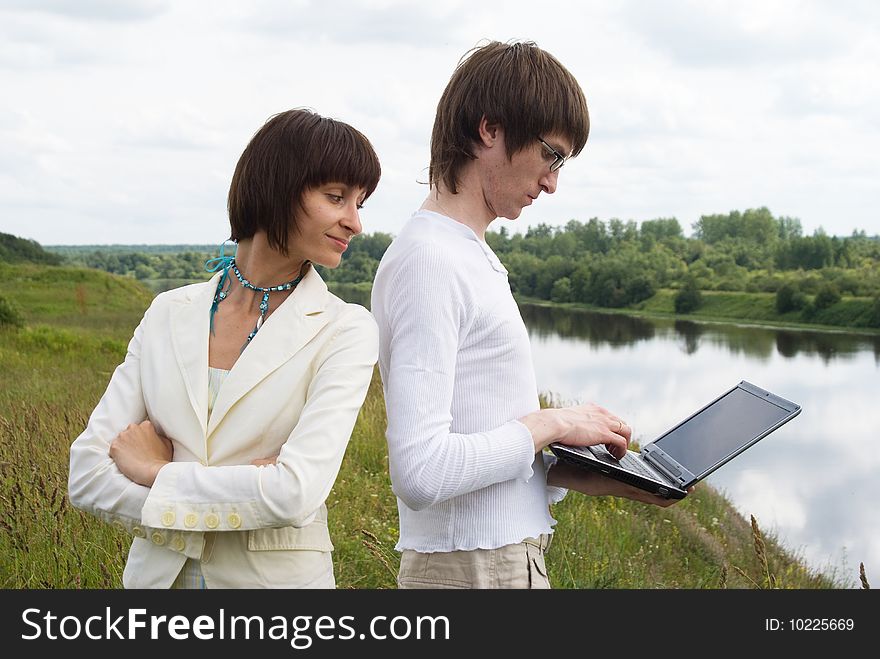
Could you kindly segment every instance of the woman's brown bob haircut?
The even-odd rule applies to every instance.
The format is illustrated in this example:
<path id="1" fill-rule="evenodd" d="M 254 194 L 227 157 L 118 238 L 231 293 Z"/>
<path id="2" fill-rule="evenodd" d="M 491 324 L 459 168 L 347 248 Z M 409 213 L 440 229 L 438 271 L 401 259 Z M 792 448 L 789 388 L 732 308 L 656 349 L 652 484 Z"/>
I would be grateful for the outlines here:
<path id="1" fill-rule="evenodd" d="M 589 132 L 589 114 L 583 91 L 574 76 L 555 58 L 531 42 L 504 43 L 493 41 L 468 52 L 458 64 L 438 104 L 432 135 L 429 174 L 430 184 L 435 187 L 442 182 L 452 193 L 456 193 L 462 167 L 475 157 L 473 147 L 479 140 L 479 124 L 484 115 L 489 123 L 498 123 L 504 130 L 507 154 L 509 158 L 541 137 L 551 134 L 558 134 L 569 139 L 573 145 L 572 156 L 578 155 L 586 143 Z"/>
<path id="2" fill-rule="evenodd" d="M 309 189 L 333 182 L 364 188 L 367 199 L 376 188 L 381 174 L 379 161 L 368 139 L 360 132 L 346 123 L 321 116 L 307 109 L 294 109 L 272 116 L 253 137 L 241 155 L 232 178 L 228 199 L 228 210 L 231 228 L 231 239 L 237 241 L 253 237 L 258 230 L 266 230 L 269 245 L 286 255 L 289 235 L 297 225 L 296 215 L 300 207 L 303 193 Z"/>

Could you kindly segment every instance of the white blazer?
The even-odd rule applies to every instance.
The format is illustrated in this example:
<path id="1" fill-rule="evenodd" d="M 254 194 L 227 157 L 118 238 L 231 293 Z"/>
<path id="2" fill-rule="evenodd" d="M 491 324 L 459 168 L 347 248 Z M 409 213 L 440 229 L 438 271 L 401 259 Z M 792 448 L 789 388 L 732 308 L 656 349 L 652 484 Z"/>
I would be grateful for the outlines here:
<path id="1" fill-rule="evenodd" d="M 290 296 L 270 315 L 227 375 L 208 420 L 208 359 L 209 313 L 220 274 L 208 281 L 157 295 L 134 333 L 124 362 L 116 369 L 84 432 L 73 443 L 70 456 L 69 496 L 71 503 L 134 535 L 123 577 L 125 588 L 167 588 L 173 583 L 187 557 L 198 558 L 208 588 L 334 586 L 333 580 L 314 581 L 332 567 L 325 501 L 332 487 L 377 361 L 378 335 L 372 315 L 361 306 L 345 303 L 332 294 L 312 267 Z M 173 462 L 162 468 L 151 489 L 129 481 L 109 458 L 109 443 L 130 424 L 149 420 L 174 443 Z M 255 467 L 249 462 L 278 453 L 277 465 Z"/>

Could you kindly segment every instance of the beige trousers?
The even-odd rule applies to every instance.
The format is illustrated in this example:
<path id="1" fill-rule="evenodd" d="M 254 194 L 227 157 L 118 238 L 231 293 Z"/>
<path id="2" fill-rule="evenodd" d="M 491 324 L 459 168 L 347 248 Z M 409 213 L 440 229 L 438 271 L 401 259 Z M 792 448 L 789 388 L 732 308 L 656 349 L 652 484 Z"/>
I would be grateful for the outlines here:
<path id="1" fill-rule="evenodd" d="M 408 550 L 402 553 L 397 583 L 399 589 L 551 589 L 547 574 L 544 553 L 549 546 L 551 538 L 550 534 L 543 534 L 538 538 L 527 538 L 523 542 L 494 549 L 479 549 L 467 551 L 424 553 Z"/>

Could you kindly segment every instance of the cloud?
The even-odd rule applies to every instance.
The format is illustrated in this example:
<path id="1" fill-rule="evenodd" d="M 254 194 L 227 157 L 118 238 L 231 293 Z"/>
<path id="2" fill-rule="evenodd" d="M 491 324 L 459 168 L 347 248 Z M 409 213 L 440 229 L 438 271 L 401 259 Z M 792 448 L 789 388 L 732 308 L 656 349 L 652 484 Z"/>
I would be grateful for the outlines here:
<path id="1" fill-rule="evenodd" d="M 68 207 L 68 216 L 104 213 L 87 205 L 117 194 L 149 218 L 168 218 L 162 240 L 182 242 L 177 232 L 209 231 L 218 218 L 215 200 L 181 189 L 173 203 L 189 200 L 186 223 L 175 222 L 158 200 L 186 180 L 202 180 L 207 172 L 225 184 L 246 141 L 268 116 L 289 107 L 308 106 L 358 127 L 373 141 L 383 165 L 383 179 L 364 216 L 369 231 L 396 232 L 424 197 L 431 127 L 437 102 L 459 57 L 483 39 L 531 38 L 557 56 L 585 86 L 594 126 L 586 151 L 562 173 L 559 193 L 545 196 L 508 228 L 520 232 L 539 222 L 560 226 L 570 219 L 677 217 L 687 232 L 701 214 L 767 206 L 774 214 L 800 217 L 807 235 L 820 224 L 833 235 L 849 235 L 855 227 L 877 234 L 880 115 L 873 110 L 879 101 L 880 45 L 876 38 L 878 11 L 868 2 L 837 4 L 663 2 L 633 4 L 561 0 L 554 8 L 565 21 L 537 21 L 533 4 L 518 0 L 480 2 L 406 3 L 399 0 L 211 2 L 209 12 L 201 2 L 64 2 L 0 0 L 0 82 L 6 106 L 28 120 L 0 135 L 0 166 L 10 176 L 0 194 L 0 211 L 14 203 L 17 217 L 30 214 L 23 200 L 31 198 L 38 221 L 21 220 L 27 236 L 51 244 L 62 231 L 39 211 L 47 202 Z M 70 242 L 122 242 L 121 232 L 138 233 L 128 212 L 89 235 L 85 220 Z M 50 195 L 25 197 L 25 174 L 70 180 Z M 818 35 L 819 43 L 805 59 L 796 57 Z"/>
<path id="2" fill-rule="evenodd" d="M 170 0 L 76 0 L 72 2 L 68 0 L 1 0 L 0 11 L 14 11 L 55 15 L 73 19 L 89 21 L 94 20 L 116 22 L 138 21 L 151 19 L 167 11 L 170 5 Z"/>
<path id="3" fill-rule="evenodd" d="M 647 45 L 683 65 L 696 68 L 758 66 L 807 59 L 822 59 L 846 49 L 848 42 L 847 32 L 840 31 L 837 16 L 817 16 L 817 12 L 802 12 L 800 3 L 795 1 L 768 3 L 725 3 L 689 0 L 675 3 L 628 2 L 623 11 L 628 22 Z"/>
<path id="4" fill-rule="evenodd" d="M 70 25 L 58 20 L 42 20 L 35 15 L 18 13 L 5 15 L 0 11 L 0 69 L 6 69 L 14 74 L 26 70 L 51 70 L 74 67 L 99 61 L 99 57 L 88 40 L 82 38 L 84 30 L 82 25 Z"/>
<path id="5" fill-rule="evenodd" d="M 114 141 L 121 146 L 143 147 L 157 149 L 182 150 L 193 150 L 210 149 L 221 145 L 223 141 L 222 132 L 211 125 L 208 119 L 200 112 L 194 108 L 185 105 L 159 108 L 145 108 L 135 115 L 119 119 L 117 125 L 117 134 Z"/>
<path id="6" fill-rule="evenodd" d="M 353 44 L 405 44 L 421 48 L 443 43 L 463 20 L 456 3 L 360 2 L 334 3 L 319 1 L 300 0 L 295 2 L 280 2 L 276 0 L 260 0 L 248 4 L 243 14 L 236 18 L 239 26 L 278 38 L 298 38 L 310 41 L 337 43 L 341 48 Z"/>

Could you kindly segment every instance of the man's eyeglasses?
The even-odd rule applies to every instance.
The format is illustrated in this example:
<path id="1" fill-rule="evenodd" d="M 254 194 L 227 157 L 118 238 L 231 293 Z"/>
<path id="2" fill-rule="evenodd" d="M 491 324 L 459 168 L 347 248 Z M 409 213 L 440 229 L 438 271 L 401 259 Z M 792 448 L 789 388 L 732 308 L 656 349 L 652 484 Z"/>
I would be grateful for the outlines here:
<path id="1" fill-rule="evenodd" d="M 541 143 L 548 153 L 553 155 L 555 159 L 550 165 L 550 171 L 553 172 L 559 170 L 565 163 L 568 157 L 563 155 L 540 137 L 538 137 L 539 142 Z"/>

